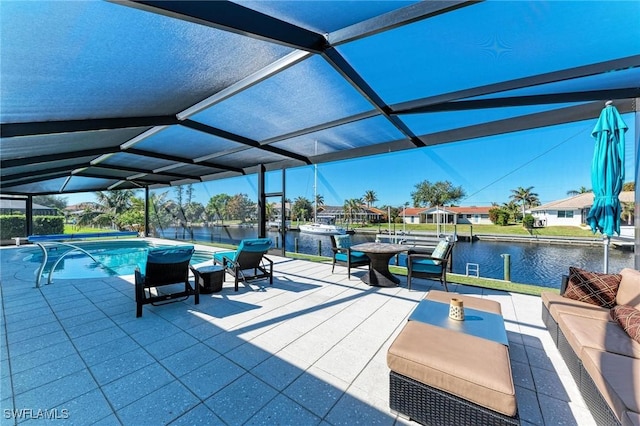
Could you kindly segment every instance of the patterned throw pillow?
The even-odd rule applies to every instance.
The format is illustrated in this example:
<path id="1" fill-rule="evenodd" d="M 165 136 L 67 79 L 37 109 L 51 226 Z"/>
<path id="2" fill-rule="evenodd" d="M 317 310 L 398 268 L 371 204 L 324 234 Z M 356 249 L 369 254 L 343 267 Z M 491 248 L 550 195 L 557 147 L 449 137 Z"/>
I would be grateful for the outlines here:
<path id="1" fill-rule="evenodd" d="M 448 247 L 448 242 L 445 240 L 441 240 L 437 245 L 431 255 L 433 257 L 438 258 L 442 258 L 445 254 Z"/>
<path id="2" fill-rule="evenodd" d="M 612 319 L 616 321 L 632 339 L 640 343 L 640 311 L 628 305 L 616 305 L 610 312 Z"/>
<path id="3" fill-rule="evenodd" d="M 564 296 L 568 298 L 607 308 L 612 308 L 615 304 L 615 300 L 619 285 L 622 278 L 620 274 L 606 274 L 587 271 L 576 267 L 570 267 L 568 284 Z"/>
<path id="4" fill-rule="evenodd" d="M 334 236 L 337 248 L 341 248 L 345 249 L 350 247 L 351 245 L 351 240 L 349 235 L 337 235 L 335 236 Z"/>

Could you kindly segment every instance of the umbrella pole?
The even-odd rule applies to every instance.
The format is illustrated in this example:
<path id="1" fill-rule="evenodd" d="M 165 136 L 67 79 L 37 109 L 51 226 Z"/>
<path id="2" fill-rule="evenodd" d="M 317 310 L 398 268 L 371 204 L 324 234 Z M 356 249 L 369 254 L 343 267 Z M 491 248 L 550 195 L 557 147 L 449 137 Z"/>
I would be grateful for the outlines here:
<path id="1" fill-rule="evenodd" d="M 603 271 L 606 275 L 608 273 L 609 255 L 609 251 L 610 237 L 607 235 L 604 236 L 607 237 L 603 239 L 604 251 L 604 264 Z"/>

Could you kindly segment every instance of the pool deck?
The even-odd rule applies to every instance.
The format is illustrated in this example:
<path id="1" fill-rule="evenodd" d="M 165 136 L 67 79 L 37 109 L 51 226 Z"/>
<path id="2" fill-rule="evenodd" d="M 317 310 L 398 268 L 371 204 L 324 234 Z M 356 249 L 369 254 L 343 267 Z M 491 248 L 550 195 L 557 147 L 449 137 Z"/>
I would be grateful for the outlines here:
<path id="1" fill-rule="evenodd" d="M 44 416 L 64 418 L 64 424 L 136 425 L 289 424 L 293 425 L 416 424 L 391 414 L 388 404 L 389 374 L 385 353 L 409 315 L 428 290 L 442 288 L 436 281 L 415 280 L 409 292 L 403 276 L 399 288 L 371 288 L 358 279 L 365 271 L 358 268 L 349 280 L 344 267 L 337 266 L 333 275 L 331 265 L 271 256 L 275 269 L 273 287 L 263 281 L 250 286 L 242 285 L 236 294 L 229 279 L 220 293 L 201 296 L 200 305 L 194 305 L 193 299 L 160 307 L 144 306 L 142 318 L 135 318 L 133 275 L 92 280 L 57 280 L 36 290 L 34 264 L 22 261 L 19 248 L 0 248 L 1 311 L 1 375 L 0 398 L 3 425 L 45 423 Z M 522 425 L 595 425 L 568 370 L 540 319 L 541 301 L 538 297 L 450 284 L 450 290 L 500 301 L 510 341 L 510 355 Z M 208 250 L 212 248 L 196 245 L 197 249 Z"/>

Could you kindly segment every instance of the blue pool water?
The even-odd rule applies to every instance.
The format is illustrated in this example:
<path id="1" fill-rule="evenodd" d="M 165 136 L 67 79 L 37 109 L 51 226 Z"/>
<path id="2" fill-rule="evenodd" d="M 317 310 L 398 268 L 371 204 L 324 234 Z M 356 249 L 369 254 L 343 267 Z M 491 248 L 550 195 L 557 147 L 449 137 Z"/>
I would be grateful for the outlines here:
<path id="1" fill-rule="evenodd" d="M 95 262 L 85 254 L 77 251 L 66 255 L 57 265 L 53 274 L 53 279 L 102 278 L 110 276 L 131 275 L 138 266 L 144 272 L 146 264 L 147 249 L 153 247 L 160 247 L 144 241 L 95 241 L 91 242 L 78 242 L 73 244 L 90 253 L 99 263 Z M 48 261 L 42 276 L 48 276 L 51 268 L 63 253 L 67 252 L 70 248 L 62 246 L 58 248 L 52 248 L 48 250 Z M 42 262 L 42 250 L 32 247 L 28 249 L 28 253 L 24 260 L 34 264 L 34 273 Z M 194 265 L 211 260 L 213 255 L 209 252 L 196 250 L 190 263 Z"/>

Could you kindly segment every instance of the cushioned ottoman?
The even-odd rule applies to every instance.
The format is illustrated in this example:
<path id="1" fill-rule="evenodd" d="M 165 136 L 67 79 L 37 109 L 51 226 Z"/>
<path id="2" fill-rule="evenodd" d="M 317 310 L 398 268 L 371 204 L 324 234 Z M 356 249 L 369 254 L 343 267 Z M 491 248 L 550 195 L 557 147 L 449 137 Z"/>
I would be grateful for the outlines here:
<path id="1" fill-rule="evenodd" d="M 509 359 L 508 347 L 496 342 L 416 321 L 409 321 L 388 350 L 387 361 L 390 370 L 390 404 L 392 410 L 423 424 L 437 425 L 462 424 L 519 424 L 515 391 Z"/>
<path id="2" fill-rule="evenodd" d="M 441 291 L 439 290 L 430 290 L 423 299 L 437 301 L 448 304 L 452 298 L 456 298 L 462 300 L 465 307 L 498 314 L 502 315 L 501 307 L 500 303 L 493 300 L 473 296 L 463 295 L 458 293 Z"/>

